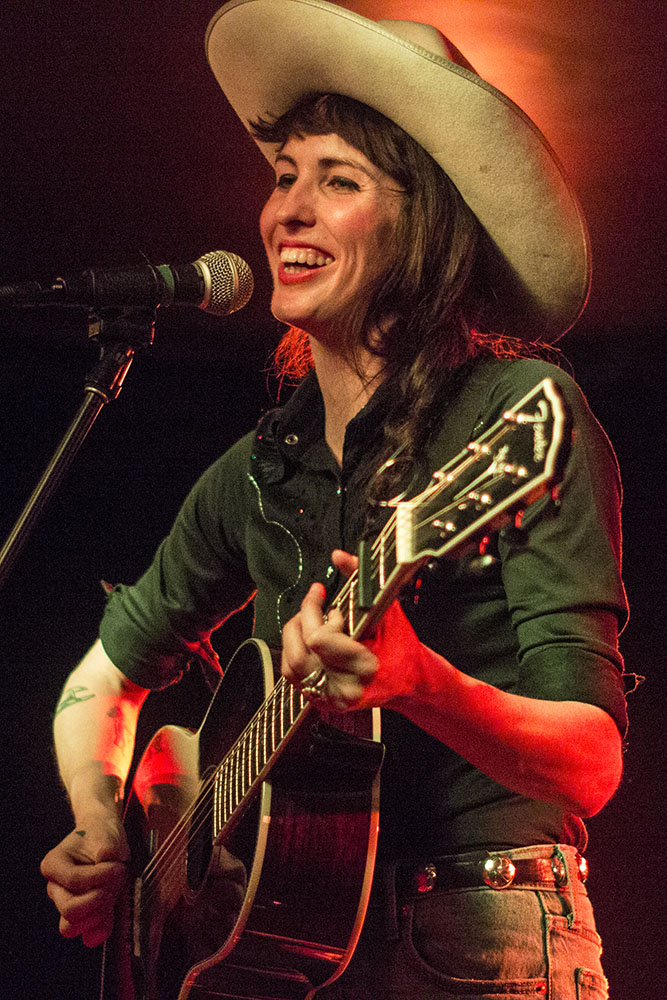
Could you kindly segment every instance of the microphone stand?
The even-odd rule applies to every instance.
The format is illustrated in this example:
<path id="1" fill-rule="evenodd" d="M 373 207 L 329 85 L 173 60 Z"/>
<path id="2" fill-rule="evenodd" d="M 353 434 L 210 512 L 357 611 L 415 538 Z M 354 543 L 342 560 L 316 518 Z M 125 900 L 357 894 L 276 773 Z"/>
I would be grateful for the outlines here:
<path id="1" fill-rule="evenodd" d="M 89 337 L 100 345 L 100 356 L 95 366 L 87 376 L 84 388 L 84 399 L 79 410 L 57 448 L 0 551 L 0 590 L 4 584 L 19 555 L 51 498 L 62 481 L 102 408 L 118 396 L 137 349 L 149 347 L 153 344 L 156 310 L 135 307 L 121 310 L 115 309 L 89 315 Z"/>

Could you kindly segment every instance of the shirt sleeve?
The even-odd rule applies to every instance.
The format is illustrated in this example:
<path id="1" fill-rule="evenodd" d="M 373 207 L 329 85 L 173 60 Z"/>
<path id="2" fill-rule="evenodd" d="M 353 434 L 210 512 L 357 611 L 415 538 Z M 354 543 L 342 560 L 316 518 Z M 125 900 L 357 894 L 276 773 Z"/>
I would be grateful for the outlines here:
<path id="1" fill-rule="evenodd" d="M 509 532 L 500 531 L 499 544 L 503 582 L 512 623 L 518 639 L 518 694 L 554 700 L 578 700 L 597 705 L 611 714 L 623 734 L 627 724 L 622 658 L 618 646 L 618 635 L 627 620 L 627 602 L 621 578 L 621 486 L 617 464 L 609 441 L 592 414 L 579 387 L 566 373 L 543 362 L 527 360 L 509 366 L 492 391 L 491 408 L 498 413 L 548 374 L 560 388 L 573 416 L 573 442 L 556 504 L 546 497 L 528 509 L 524 522 L 529 532 L 528 544 L 517 544 Z"/>
<path id="2" fill-rule="evenodd" d="M 100 628 L 100 636 L 104 649 L 114 664 L 134 682 L 146 688 L 162 688 L 179 679 L 189 660 L 196 654 L 210 661 L 215 659 L 209 640 L 212 631 L 248 600 L 254 589 L 247 568 L 244 550 L 247 474 L 254 433 L 245 436 L 203 474 L 186 499 L 167 538 L 161 543 L 149 568 L 134 586 L 116 586 L 110 596 Z"/>

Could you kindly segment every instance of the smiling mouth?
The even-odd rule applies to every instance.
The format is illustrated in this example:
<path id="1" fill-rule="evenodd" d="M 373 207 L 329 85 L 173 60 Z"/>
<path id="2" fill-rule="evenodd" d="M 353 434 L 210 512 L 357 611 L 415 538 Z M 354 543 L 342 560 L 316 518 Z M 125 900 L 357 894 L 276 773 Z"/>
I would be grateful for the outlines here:
<path id="1" fill-rule="evenodd" d="M 327 266 L 333 262 L 332 257 L 315 248 L 305 247 L 283 247 L 280 251 L 279 257 L 284 273 L 289 274 L 299 274 L 311 270 L 316 270 Z"/>

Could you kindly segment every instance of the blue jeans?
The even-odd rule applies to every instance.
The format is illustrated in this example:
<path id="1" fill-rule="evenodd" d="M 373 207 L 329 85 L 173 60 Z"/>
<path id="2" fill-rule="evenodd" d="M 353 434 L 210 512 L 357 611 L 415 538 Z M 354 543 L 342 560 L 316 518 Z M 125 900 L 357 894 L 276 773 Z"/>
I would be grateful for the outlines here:
<path id="1" fill-rule="evenodd" d="M 390 898 L 383 901 L 374 893 L 360 941 L 349 967 L 338 980 L 318 992 L 317 1000 L 478 1000 L 511 1000 L 533 997 L 537 1000 L 607 1000 L 608 990 L 600 961 L 601 945 L 586 889 L 578 874 L 575 849 L 562 845 L 557 849 L 569 876 L 562 888 L 544 889 L 521 888 L 495 889 L 486 886 L 429 893 L 420 898 L 397 902 L 395 912 Z M 540 845 L 502 851 L 510 859 L 552 856 L 555 845 Z"/>

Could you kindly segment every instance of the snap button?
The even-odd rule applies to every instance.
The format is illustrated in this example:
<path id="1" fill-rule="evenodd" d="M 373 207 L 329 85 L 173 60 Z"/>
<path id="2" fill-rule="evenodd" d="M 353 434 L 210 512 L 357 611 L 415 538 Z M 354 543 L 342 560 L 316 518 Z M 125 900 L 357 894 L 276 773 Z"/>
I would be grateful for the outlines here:
<path id="1" fill-rule="evenodd" d="M 294 433 L 288 433 L 284 439 L 284 443 L 288 445 L 296 445 L 299 440 L 298 436 Z"/>
<path id="2" fill-rule="evenodd" d="M 495 857 L 490 857 L 484 862 L 483 871 L 483 878 L 485 883 L 493 889 L 504 889 L 510 887 L 513 881 L 516 873 L 516 868 L 511 859 L 504 856 L 499 856 Z"/>

